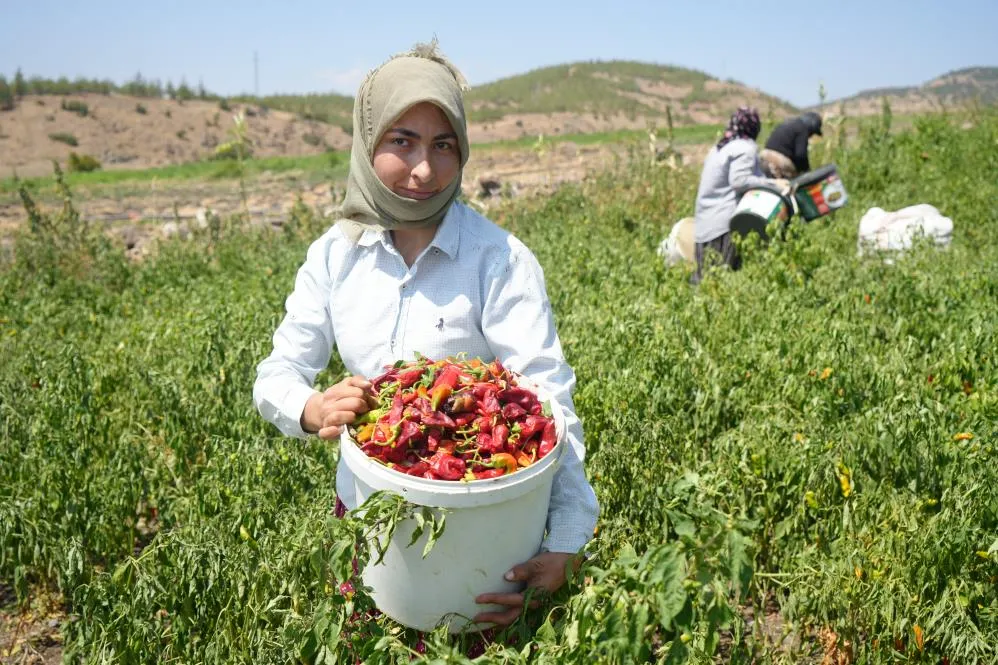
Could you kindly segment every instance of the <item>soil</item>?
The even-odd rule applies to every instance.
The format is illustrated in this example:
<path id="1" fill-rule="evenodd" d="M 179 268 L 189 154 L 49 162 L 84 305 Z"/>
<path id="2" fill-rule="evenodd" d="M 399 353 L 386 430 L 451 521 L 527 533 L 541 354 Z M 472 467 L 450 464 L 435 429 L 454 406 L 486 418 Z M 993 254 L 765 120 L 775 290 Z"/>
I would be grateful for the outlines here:
<path id="1" fill-rule="evenodd" d="M 93 188 L 74 187 L 74 205 L 85 220 L 103 225 L 120 238 L 132 254 L 143 254 L 153 237 L 182 231 L 185 225 L 192 225 L 209 210 L 224 217 L 245 210 L 237 180 L 181 180 L 172 182 L 140 182 Z M 462 184 L 465 198 L 483 212 L 497 203 L 511 198 L 550 193 L 563 184 L 582 181 L 589 174 L 606 169 L 625 156 L 626 146 L 609 144 L 581 145 L 570 142 L 542 144 L 528 148 L 482 150 L 472 156 L 465 170 Z M 342 199 L 344 182 L 315 181 L 307 173 L 264 173 L 247 183 L 245 209 L 256 224 L 279 226 L 298 199 L 321 214 L 330 215 Z M 26 214 L 16 194 L 0 195 L 0 240 L 9 243 L 14 231 L 26 221 Z M 684 145 L 677 152 L 685 162 L 701 159 L 704 146 Z M 58 209 L 62 203 L 50 194 L 37 201 L 44 212 Z"/>
<path id="2" fill-rule="evenodd" d="M 57 598 L 48 596 L 37 597 L 32 599 L 24 606 L 18 608 L 12 588 L 0 581 L 0 662 L 12 665 L 56 665 L 62 662 L 62 643 L 60 628 L 66 617 Z"/>

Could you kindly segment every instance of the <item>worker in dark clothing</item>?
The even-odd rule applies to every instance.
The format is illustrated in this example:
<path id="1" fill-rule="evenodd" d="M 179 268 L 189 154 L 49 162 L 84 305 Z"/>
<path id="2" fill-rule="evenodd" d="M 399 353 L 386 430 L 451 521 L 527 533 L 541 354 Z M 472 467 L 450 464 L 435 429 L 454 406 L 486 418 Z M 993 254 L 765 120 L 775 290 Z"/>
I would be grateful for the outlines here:
<path id="1" fill-rule="evenodd" d="M 768 177 L 790 179 L 811 170 L 808 155 L 808 141 L 811 135 L 821 136 L 822 120 L 821 116 L 814 112 L 808 112 L 798 117 L 786 120 L 773 130 L 760 154 L 760 160 L 764 174 Z"/>

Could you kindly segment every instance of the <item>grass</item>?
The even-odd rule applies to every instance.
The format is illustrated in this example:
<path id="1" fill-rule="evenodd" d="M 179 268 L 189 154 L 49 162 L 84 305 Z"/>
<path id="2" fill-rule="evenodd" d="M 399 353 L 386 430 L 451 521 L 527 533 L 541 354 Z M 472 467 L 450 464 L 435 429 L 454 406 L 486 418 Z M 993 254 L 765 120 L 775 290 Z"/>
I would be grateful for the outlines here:
<path id="1" fill-rule="evenodd" d="M 123 169 L 69 174 L 66 178 L 69 185 L 84 187 L 105 186 L 156 181 L 176 182 L 221 179 L 236 179 L 240 176 L 238 164 L 233 161 L 201 161 L 144 169 Z M 295 171 L 303 171 L 313 174 L 327 174 L 331 177 L 345 177 L 348 159 L 346 153 L 328 152 L 322 154 L 299 156 L 280 156 L 248 159 L 243 162 L 244 176 L 248 177 L 265 173 L 279 173 Z M 56 183 L 53 175 L 20 180 L 33 192 L 44 194 L 54 192 Z M 15 194 L 18 186 L 14 177 L 0 181 L 0 194 Z"/>
<path id="2" fill-rule="evenodd" d="M 621 130 L 606 132 L 578 133 L 574 134 L 544 134 L 543 142 L 554 144 L 570 142 L 582 145 L 603 145 L 629 143 L 647 139 L 648 129 L 639 130 Z M 712 142 L 722 129 L 721 125 L 704 124 L 692 126 L 678 127 L 674 129 L 674 144 L 683 145 Z M 538 135 L 530 135 L 517 139 L 498 141 L 474 147 L 474 150 L 513 149 L 527 148 L 537 145 Z M 665 141 L 665 127 L 657 127 L 657 134 L 659 141 Z"/>

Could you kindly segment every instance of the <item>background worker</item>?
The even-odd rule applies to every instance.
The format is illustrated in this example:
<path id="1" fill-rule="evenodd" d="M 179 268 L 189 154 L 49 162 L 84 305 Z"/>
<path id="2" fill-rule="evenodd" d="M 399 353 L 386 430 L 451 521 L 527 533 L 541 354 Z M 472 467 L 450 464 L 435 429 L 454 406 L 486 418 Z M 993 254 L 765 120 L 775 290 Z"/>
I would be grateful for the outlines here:
<path id="1" fill-rule="evenodd" d="M 736 210 L 739 199 L 748 190 L 754 187 L 771 187 L 781 192 L 790 188 L 787 179 L 765 179 L 761 170 L 756 139 L 761 129 L 761 123 L 757 109 L 742 106 L 732 115 L 727 128 L 719 142 L 712 148 L 705 161 L 701 175 L 695 206 L 695 253 L 696 267 L 690 281 L 693 285 L 699 284 L 707 267 L 724 264 L 732 270 L 740 269 L 741 261 L 731 234 L 730 221 Z"/>
<path id="2" fill-rule="evenodd" d="M 770 135 L 760 156 L 763 172 L 767 177 L 776 178 L 791 179 L 811 170 L 808 153 L 809 138 L 814 135 L 822 136 L 822 118 L 818 113 L 808 112 L 798 117 L 789 119 L 778 125 Z"/>

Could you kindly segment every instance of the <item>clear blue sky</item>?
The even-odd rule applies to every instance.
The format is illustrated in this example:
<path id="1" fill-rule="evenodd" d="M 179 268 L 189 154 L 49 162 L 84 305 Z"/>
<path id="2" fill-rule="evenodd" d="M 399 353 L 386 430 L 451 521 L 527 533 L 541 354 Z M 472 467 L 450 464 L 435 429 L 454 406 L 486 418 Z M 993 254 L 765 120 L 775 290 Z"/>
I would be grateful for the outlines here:
<path id="1" fill-rule="evenodd" d="M 325 0 L 222 2 L 212 0 L 147 2 L 116 0 L 0 0 L 0 71 L 10 77 L 19 65 L 26 75 L 108 78 L 120 83 L 141 72 L 144 78 L 204 83 L 209 90 L 225 95 L 254 91 L 254 51 L 259 55 L 259 93 L 336 91 L 353 96 L 364 73 L 395 52 L 436 35 L 442 47 L 475 85 L 549 65 L 582 60 L 624 59 L 692 67 L 721 78 L 732 78 L 802 106 L 816 103 L 819 83 L 824 81 L 830 100 L 873 87 L 919 84 L 947 71 L 974 65 L 998 66 L 998 0 L 835 0 L 786 2 L 729 0 L 627 0 L 562 2 L 509 0 L 405 3 Z"/>

